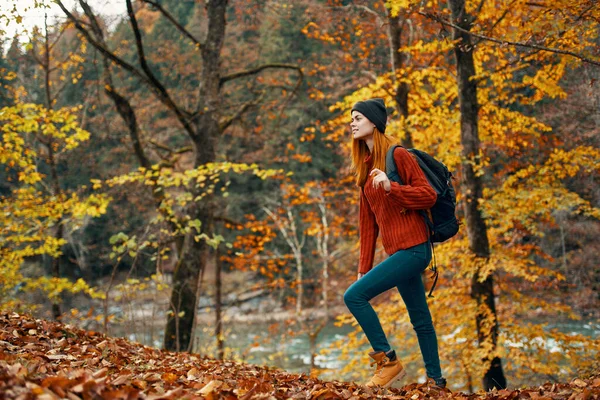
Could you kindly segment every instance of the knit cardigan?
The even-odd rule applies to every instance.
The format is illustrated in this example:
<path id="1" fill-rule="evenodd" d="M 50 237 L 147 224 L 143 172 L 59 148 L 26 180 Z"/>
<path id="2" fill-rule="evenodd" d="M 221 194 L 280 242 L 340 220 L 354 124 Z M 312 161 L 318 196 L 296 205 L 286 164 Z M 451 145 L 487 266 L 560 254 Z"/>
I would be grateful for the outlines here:
<path id="1" fill-rule="evenodd" d="M 403 185 L 391 181 L 391 190 L 387 193 L 383 187 L 373 188 L 370 174 L 360 193 L 359 220 L 360 247 L 359 272 L 364 274 L 372 270 L 377 237 L 380 231 L 384 249 L 389 256 L 400 250 L 405 249 L 428 241 L 427 227 L 423 217 L 416 211 L 430 209 L 436 202 L 437 194 L 429 184 L 424 174 L 413 157 L 405 148 L 397 147 L 393 155 Z M 365 160 L 370 170 L 372 169 L 372 157 L 370 154 Z"/>

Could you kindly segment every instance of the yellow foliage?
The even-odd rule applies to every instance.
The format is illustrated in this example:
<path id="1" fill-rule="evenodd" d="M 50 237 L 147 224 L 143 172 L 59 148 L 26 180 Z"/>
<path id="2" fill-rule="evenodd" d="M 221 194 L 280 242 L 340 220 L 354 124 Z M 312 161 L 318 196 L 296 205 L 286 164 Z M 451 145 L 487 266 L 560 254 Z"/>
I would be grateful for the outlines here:
<path id="1" fill-rule="evenodd" d="M 600 150 L 590 147 L 577 147 L 569 151 L 556 148 L 542 165 L 530 165 L 507 178 L 503 185 L 496 189 L 484 189 L 483 212 L 495 222 L 491 225 L 497 229 L 497 234 L 502 235 L 509 232 L 519 223 L 531 232 L 536 234 L 540 232 L 538 224 L 541 221 L 554 221 L 555 211 L 563 211 L 573 214 L 583 214 L 600 220 L 600 210 L 575 193 L 568 190 L 562 183 L 564 179 L 573 177 L 580 173 L 597 173 L 600 169 Z"/>
<path id="2" fill-rule="evenodd" d="M 8 196 L 0 198 L 0 307 L 26 307 L 16 299 L 19 292 L 40 291 L 45 292 L 50 300 L 56 300 L 63 292 L 84 293 L 94 297 L 100 296 L 83 281 L 72 282 L 66 279 L 41 276 L 35 277 L 25 276 L 20 269 L 30 258 L 42 255 L 58 258 L 61 254 L 61 247 L 67 242 L 63 239 L 57 239 L 54 234 L 56 224 L 60 223 L 75 231 L 86 216 L 96 217 L 105 213 L 109 199 L 99 194 L 82 197 L 75 193 L 48 193 L 45 176 L 37 171 L 40 160 L 45 160 L 46 154 L 41 152 L 51 146 L 55 157 L 74 148 L 89 138 L 89 134 L 78 126 L 75 115 L 69 109 L 49 110 L 34 104 L 19 104 L 13 107 L 5 107 L 0 110 L 3 140 L 0 144 L 0 163 L 18 174 L 18 182 L 14 183 Z"/>
<path id="3" fill-rule="evenodd" d="M 390 10 L 392 16 L 397 16 L 401 11 L 409 9 L 409 8 L 422 3 L 421 0 L 387 0 L 385 3 L 386 7 Z"/>

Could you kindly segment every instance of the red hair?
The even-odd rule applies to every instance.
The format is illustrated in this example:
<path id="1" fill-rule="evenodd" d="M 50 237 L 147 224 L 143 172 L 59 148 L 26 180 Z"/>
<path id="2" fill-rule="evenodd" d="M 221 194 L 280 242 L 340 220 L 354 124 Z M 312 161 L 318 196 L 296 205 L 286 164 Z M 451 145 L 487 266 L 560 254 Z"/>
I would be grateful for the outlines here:
<path id="1" fill-rule="evenodd" d="M 352 164 L 355 176 L 356 176 L 356 186 L 363 187 L 367 179 L 369 172 L 365 160 L 369 154 L 368 146 L 364 140 L 354 139 L 352 145 Z M 386 155 L 389 148 L 398 142 L 392 137 L 382 133 L 374 127 L 373 140 L 373 167 L 385 172 L 386 170 Z"/>

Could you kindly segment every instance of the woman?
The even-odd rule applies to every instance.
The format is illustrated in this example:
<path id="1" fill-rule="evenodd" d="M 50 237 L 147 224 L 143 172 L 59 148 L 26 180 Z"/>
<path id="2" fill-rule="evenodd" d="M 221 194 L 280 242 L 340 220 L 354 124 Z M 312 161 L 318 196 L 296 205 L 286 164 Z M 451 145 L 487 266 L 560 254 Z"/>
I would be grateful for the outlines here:
<path id="1" fill-rule="evenodd" d="M 403 185 L 390 181 L 385 172 L 385 161 L 387 150 L 396 142 L 385 133 L 387 117 L 385 105 L 382 99 L 371 99 L 356 103 L 352 109 L 351 127 L 353 136 L 352 159 L 360 192 L 360 255 L 357 281 L 350 286 L 344 295 L 344 301 L 366 335 L 373 349 L 369 354 L 378 368 L 366 386 L 377 386 L 388 387 L 404 376 L 405 372 L 394 351 L 390 346 L 377 315 L 369 302 L 374 297 L 394 287 L 398 289 L 407 307 L 412 325 L 417 335 L 428 378 L 428 385 L 443 388 L 447 385 L 441 371 L 436 336 L 427 302 L 421 274 L 431 261 L 431 249 L 428 243 L 428 231 L 423 218 L 417 211 L 431 208 L 435 203 L 437 195 L 416 162 L 405 148 L 397 147 L 393 154 Z M 372 268 L 378 233 L 381 233 L 383 246 L 389 258 Z"/>

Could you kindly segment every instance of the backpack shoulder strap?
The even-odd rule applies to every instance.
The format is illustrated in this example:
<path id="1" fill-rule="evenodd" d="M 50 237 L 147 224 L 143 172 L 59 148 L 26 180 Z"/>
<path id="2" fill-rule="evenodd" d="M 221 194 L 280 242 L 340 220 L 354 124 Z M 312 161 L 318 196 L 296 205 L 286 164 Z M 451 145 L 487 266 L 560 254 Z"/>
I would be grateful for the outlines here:
<path id="1" fill-rule="evenodd" d="M 398 183 L 403 184 L 403 183 L 399 175 L 397 167 L 394 158 L 394 152 L 397 147 L 402 147 L 399 145 L 392 145 L 388 150 L 386 154 L 386 174 L 390 180 Z"/>

